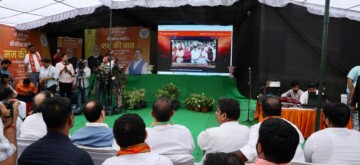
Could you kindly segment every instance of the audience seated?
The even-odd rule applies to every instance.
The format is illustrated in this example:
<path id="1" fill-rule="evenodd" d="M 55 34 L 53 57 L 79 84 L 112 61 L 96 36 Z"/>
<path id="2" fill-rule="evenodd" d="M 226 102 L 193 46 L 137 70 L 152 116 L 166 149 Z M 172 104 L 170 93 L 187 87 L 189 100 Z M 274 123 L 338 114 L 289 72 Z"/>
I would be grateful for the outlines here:
<path id="1" fill-rule="evenodd" d="M 42 112 L 44 121 L 47 127 L 48 132 L 44 137 L 37 141 L 33 143 L 25 149 L 18 160 L 18 164 L 21 165 L 38 164 L 36 165 L 45 164 L 56 164 L 79 165 L 93 165 L 93 162 L 88 153 L 78 148 L 72 144 L 68 136 L 70 129 L 74 124 L 74 116 L 71 110 L 71 104 L 67 98 L 59 97 L 53 97 L 47 99 L 42 103 L 40 107 L 40 111 Z"/>
<path id="2" fill-rule="evenodd" d="M 171 117 L 173 116 L 174 112 L 171 105 L 171 101 L 167 98 L 163 97 L 159 97 L 153 104 L 152 110 L 151 114 L 155 120 L 151 128 L 147 128 L 147 137 L 145 142 L 150 146 L 151 151 L 167 157 L 172 161 L 174 165 L 194 165 L 194 158 L 192 155 L 195 145 L 191 133 L 188 128 L 181 125 L 176 124 L 171 121 Z"/>
<path id="3" fill-rule="evenodd" d="M 202 161 L 205 158 L 207 153 L 226 152 L 226 153 L 235 151 L 244 146 L 248 140 L 249 136 L 249 127 L 245 126 L 238 123 L 238 120 L 240 116 L 240 107 L 239 102 L 233 99 L 227 98 L 219 99 L 218 104 L 219 106 L 216 112 L 215 111 L 217 122 L 221 125 L 218 127 L 210 128 L 205 130 L 200 133 L 197 139 L 200 149 L 205 151 Z"/>
<path id="4" fill-rule="evenodd" d="M 259 157 L 256 162 L 250 165 L 290 165 L 290 162 L 293 158 L 297 149 L 299 142 L 299 136 L 296 129 L 289 123 L 279 118 L 270 118 L 262 122 L 259 130 L 259 134 L 258 141 L 256 145 L 257 150 Z"/>
<path id="5" fill-rule="evenodd" d="M 52 93 L 48 91 L 42 91 L 34 97 L 34 102 L 32 107 L 33 111 L 33 114 L 27 117 L 26 118 L 20 128 L 20 133 L 19 137 L 21 138 L 28 139 L 39 139 L 46 135 L 47 131 L 46 124 L 45 124 L 40 106 L 43 101 L 44 103 L 44 100 L 49 98 L 52 97 Z"/>
<path id="6" fill-rule="evenodd" d="M 259 134 L 259 129 L 262 124 L 262 122 L 254 125 L 250 128 L 250 133 L 249 140 L 245 146 L 243 147 L 238 151 L 236 151 L 236 154 L 244 161 L 253 162 L 258 156 L 257 149 L 256 145 L 258 140 Z M 270 118 L 280 118 L 281 114 L 282 107 L 281 103 L 279 99 L 275 97 L 267 97 L 263 99 L 262 104 L 263 115 L 264 121 L 265 121 Z M 293 157 L 292 161 L 302 162 L 306 162 L 305 161 L 304 153 L 301 146 L 304 142 L 304 138 L 302 134 L 296 126 L 290 122 L 282 118 L 281 119 L 289 123 L 295 128 L 298 133 L 299 138 L 299 142 L 294 158 Z"/>
<path id="7" fill-rule="evenodd" d="M 297 81 L 293 81 L 292 83 L 291 81 L 291 89 L 287 91 L 280 96 L 283 98 L 285 98 L 286 102 L 294 103 L 298 103 L 300 99 L 300 97 L 303 92 L 300 88 L 299 83 Z"/>
<path id="8" fill-rule="evenodd" d="M 84 107 L 83 112 L 87 121 L 85 128 L 81 128 L 74 133 L 70 138 L 73 143 L 85 146 L 94 147 L 111 147 L 114 140 L 114 136 L 112 131 L 104 121 L 105 119 L 105 108 L 100 101 L 96 100 L 91 100 L 86 103 Z"/>
<path id="9" fill-rule="evenodd" d="M 117 119 L 114 124 L 113 128 L 113 132 L 117 143 L 120 147 L 120 151 L 118 152 L 116 156 L 106 159 L 103 165 L 112 165 L 116 164 L 131 165 L 172 165 L 173 163 L 166 157 L 150 151 L 149 145 L 145 143 L 145 141 L 147 134 L 144 121 L 136 114 L 125 114 Z"/>
<path id="10" fill-rule="evenodd" d="M 206 159 L 205 159 L 203 164 L 206 165 L 244 165 L 244 164 L 241 160 L 236 154 L 232 153 L 225 153 L 221 152 L 219 153 L 210 153 L 206 155 Z"/>
<path id="11" fill-rule="evenodd" d="M 305 144 L 304 150 L 305 156 L 307 162 L 315 163 L 328 164 L 341 164 L 354 165 L 360 163 L 360 132 L 354 130 L 350 130 L 346 128 L 346 124 L 347 125 L 350 118 L 350 110 L 348 106 L 342 103 L 329 103 L 324 106 L 323 111 L 324 116 L 323 121 L 327 128 L 319 131 L 311 135 L 307 140 Z"/>

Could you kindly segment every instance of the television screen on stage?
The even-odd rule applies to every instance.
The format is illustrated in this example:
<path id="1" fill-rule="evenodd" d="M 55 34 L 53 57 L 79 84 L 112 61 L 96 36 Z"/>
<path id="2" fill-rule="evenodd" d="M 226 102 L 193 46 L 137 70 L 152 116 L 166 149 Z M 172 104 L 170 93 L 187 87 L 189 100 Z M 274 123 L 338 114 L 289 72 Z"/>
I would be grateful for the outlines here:
<path id="1" fill-rule="evenodd" d="M 222 75 L 227 76 L 229 75 L 228 66 L 232 66 L 232 35 L 233 27 L 231 26 L 196 25 L 158 25 L 158 74 L 169 74 L 192 75 Z"/>

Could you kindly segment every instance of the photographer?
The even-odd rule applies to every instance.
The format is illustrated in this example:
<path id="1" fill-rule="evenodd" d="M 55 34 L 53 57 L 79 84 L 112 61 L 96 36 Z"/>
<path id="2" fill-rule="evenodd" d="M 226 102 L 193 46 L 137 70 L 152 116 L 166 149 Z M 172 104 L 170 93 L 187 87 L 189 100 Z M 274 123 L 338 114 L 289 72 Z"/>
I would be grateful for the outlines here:
<path id="1" fill-rule="evenodd" d="M 100 100 L 100 96 L 101 97 L 101 101 L 103 105 L 109 105 L 105 103 L 107 99 L 111 93 L 109 92 L 111 92 L 109 88 L 109 75 L 112 68 L 113 68 L 116 61 L 116 57 L 113 61 L 111 56 L 112 54 L 112 52 L 108 52 L 107 56 L 103 58 L 103 62 L 101 64 L 98 68 L 97 78 L 96 83 L 96 99 Z"/>
<path id="2" fill-rule="evenodd" d="M 16 126 L 15 126 L 18 116 L 18 109 L 19 103 L 17 100 L 13 99 L 7 99 L 11 97 L 12 92 L 9 88 L 2 85 L 0 85 L 0 101 L 0 110 L 1 114 L 0 123 L 0 164 L 15 164 L 17 158 L 17 154 L 16 150 L 17 146 L 16 135 Z"/>
<path id="3" fill-rule="evenodd" d="M 89 87 L 89 79 L 91 75 L 91 71 L 89 67 L 86 66 L 86 61 L 84 60 L 79 60 L 77 64 L 77 66 L 75 78 L 75 86 L 78 92 L 77 103 L 78 101 L 78 107 L 87 101 L 87 99 L 89 91 L 88 87 Z"/>

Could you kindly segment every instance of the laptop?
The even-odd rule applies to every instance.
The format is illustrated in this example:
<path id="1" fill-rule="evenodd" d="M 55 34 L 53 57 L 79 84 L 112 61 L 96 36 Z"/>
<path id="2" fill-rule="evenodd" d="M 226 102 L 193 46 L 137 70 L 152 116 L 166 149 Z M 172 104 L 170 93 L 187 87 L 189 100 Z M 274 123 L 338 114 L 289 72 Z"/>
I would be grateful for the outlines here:
<path id="1" fill-rule="evenodd" d="M 308 101 L 306 105 L 304 106 L 308 107 L 312 107 L 315 108 L 317 106 L 318 102 L 318 95 L 316 94 L 309 94 Z M 326 95 L 322 95 L 321 102 L 321 106 L 323 107 L 326 102 Z"/>

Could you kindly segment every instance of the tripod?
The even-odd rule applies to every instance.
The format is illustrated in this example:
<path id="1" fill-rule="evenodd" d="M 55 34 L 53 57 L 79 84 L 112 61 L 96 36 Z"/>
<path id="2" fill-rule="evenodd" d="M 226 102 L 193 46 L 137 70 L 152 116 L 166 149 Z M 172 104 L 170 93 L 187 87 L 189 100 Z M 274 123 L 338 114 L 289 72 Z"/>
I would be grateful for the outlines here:
<path id="1" fill-rule="evenodd" d="M 80 72 L 80 68 L 75 69 L 77 70 L 78 74 L 76 76 L 76 84 L 75 84 L 77 92 L 75 93 L 76 95 L 76 104 L 72 106 L 72 110 L 75 116 L 76 115 L 80 115 L 82 112 L 80 107 L 86 100 L 86 91 L 84 79 L 85 79 L 84 72 Z"/>
<path id="2" fill-rule="evenodd" d="M 252 96 L 251 94 L 252 90 L 252 86 L 251 75 L 251 67 L 249 67 L 248 70 L 249 82 L 248 80 L 249 90 L 248 104 L 247 115 L 247 120 L 246 120 L 241 123 L 247 123 L 252 124 L 256 123 L 252 120 L 250 120 L 250 104 Z"/>

